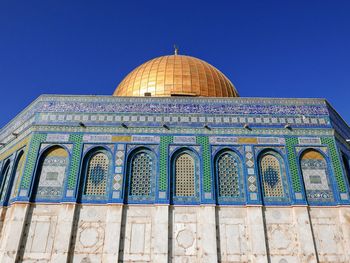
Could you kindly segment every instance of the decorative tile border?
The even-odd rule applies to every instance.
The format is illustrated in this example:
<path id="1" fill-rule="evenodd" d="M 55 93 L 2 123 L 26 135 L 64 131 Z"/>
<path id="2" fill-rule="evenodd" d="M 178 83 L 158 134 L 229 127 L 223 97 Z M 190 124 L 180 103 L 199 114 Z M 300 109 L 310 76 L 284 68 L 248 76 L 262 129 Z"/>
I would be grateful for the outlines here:
<path id="1" fill-rule="evenodd" d="M 255 160 L 252 146 L 245 146 L 245 163 L 246 167 L 247 181 L 248 185 L 247 187 L 249 194 L 250 199 L 253 201 L 257 201 L 258 199 L 257 193 L 258 189 L 257 180 L 257 176 L 255 173 Z"/>
<path id="2" fill-rule="evenodd" d="M 36 165 L 37 157 L 40 147 L 41 143 L 45 141 L 47 135 L 45 134 L 33 134 L 30 144 L 27 159 L 25 166 L 24 173 L 21 180 L 20 189 L 21 189 L 20 193 L 22 193 L 21 196 L 25 196 L 27 195 L 31 180 L 34 173 L 35 165 Z"/>
<path id="3" fill-rule="evenodd" d="M 318 137 L 299 137 L 298 139 L 298 143 L 301 145 L 320 145 L 321 143 L 321 139 Z"/>
<path id="4" fill-rule="evenodd" d="M 67 191 L 66 195 L 70 197 L 71 197 L 73 196 L 73 192 L 76 188 L 76 184 L 80 167 L 82 151 L 82 139 L 83 135 L 81 134 L 71 134 L 69 140 L 71 142 L 73 142 L 73 146 L 71 158 L 70 171 L 68 177 L 67 187 Z"/>
<path id="5" fill-rule="evenodd" d="M 171 136 L 162 136 L 160 139 L 160 145 L 159 170 L 159 186 L 158 186 L 160 193 L 159 192 L 159 197 L 164 196 L 164 193 L 167 191 L 168 187 L 168 151 L 169 143 L 170 145 L 173 141 L 173 137 Z"/>
<path id="6" fill-rule="evenodd" d="M 125 158 L 125 144 L 117 144 L 116 148 L 115 159 L 115 163 L 113 181 L 112 199 L 117 199 L 121 198 L 122 187 L 123 183 L 124 166 Z"/>
<path id="7" fill-rule="evenodd" d="M 337 184 L 337 186 L 339 190 L 339 192 L 344 193 L 347 191 L 346 184 L 344 179 L 343 172 L 341 164 L 341 161 L 338 154 L 334 138 L 327 137 L 325 138 L 321 138 L 321 140 L 322 144 L 327 145 L 329 149 L 331 160 L 333 167 Z"/>
<path id="8" fill-rule="evenodd" d="M 69 140 L 69 134 L 56 134 L 52 133 L 54 134 L 48 134 L 46 140 L 48 142 L 68 142 Z"/>
<path id="9" fill-rule="evenodd" d="M 0 131 L 0 141 L 7 142 L 12 132 L 22 133 L 34 123 L 44 125 L 46 123 L 51 125 L 72 123 L 71 125 L 79 126 L 79 122 L 93 122 L 97 124 L 113 124 L 126 120 L 133 122 L 148 122 L 152 123 L 167 122 L 179 123 L 182 116 L 183 123 L 197 123 L 202 125 L 206 123 L 225 125 L 248 123 L 256 125 L 282 125 L 287 123 L 299 126 L 303 125 L 315 127 L 330 127 L 329 113 L 333 123 L 341 128 L 346 125 L 325 100 L 321 99 L 290 99 L 256 98 L 133 98 L 127 98 L 108 96 L 75 96 L 43 95 L 36 100 Z M 345 127 L 346 133 L 350 134 L 350 127 Z M 155 113 L 159 116 L 151 116 Z"/>

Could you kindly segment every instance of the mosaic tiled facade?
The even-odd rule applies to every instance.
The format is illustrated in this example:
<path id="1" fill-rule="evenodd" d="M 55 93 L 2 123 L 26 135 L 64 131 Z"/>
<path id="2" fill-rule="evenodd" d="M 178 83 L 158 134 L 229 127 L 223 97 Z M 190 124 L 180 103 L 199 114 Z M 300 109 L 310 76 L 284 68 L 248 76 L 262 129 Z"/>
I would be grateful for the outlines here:
<path id="1" fill-rule="evenodd" d="M 58 96 L 43 95 L 36 100 L 0 131 L 0 197 L 2 216 L 0 227 L 0 262 L 32 262 L 37 259 L 46 262 L 174 262 L 274 262 L 350 262 L 350 254 L 338 244 L 350 245 L 349 221 L 350 213 L 349 185 L 350 129 L 326 100 L 318 99 L 167 97 Z M 10 247 L 16 241 L 16 247 Z"/>
<path id="2" fill-rule="evenodd" d="M 17 157 L 15 174 L 13 184 L 11 191 L 10 196 L 11 199 L 16 197 L 18 194 L 18 190 L 21 177 L 21 173 L 23 173 L 23 169 L 25 160 L 25 156 L 23 152 L 24 151 L 20 151 L 18 156 Z"/>
<path id="3" fill-rule="evenodd" d="M 58 147 L 54 147 L 48 150 L 48 152 L 43 154 L 36 172 L 37 182 L 34 183 L 33 199 L 37 200 L 44 199 L 60 200 L 62 198 L 63 190 L 63 183 L 67 176 L 69 161 L 68 154 L 66 150 L 62 148 Z"/>
<path id="4" fill-rule="evenodd" d="M 88 147 L 89 151 L 85 154 L 83 164 L 82 162 L 81 174 L 84 174 L 84 176 L 80 176 L 79 180 L 79 184 L 75 187 L 79 188 L 76 190 L 79 202 L 89 202 L 93 200 L 100 202 L 106 202 L 108 198 L 109 189 L 111 188 L 110 183 L 112 180 L 111 176 L 112 166 L 111 154 L 108 151 L 101 147 L 96 147 L 89 145 Z"/>
<path id="5" fill-rule="evenodd" d="M 333 194 L 332 187 L 330 181 L 328 167 L 326 161 L 320 152 L 313 150 L 309 150 L 303 154 L 300 163 L 306 190 L 307 198 L 309 202 L 313 202 L 322 200 L 326 200 L 333 201 Z"/>
<path id="6" fill-rule="evenodd" d="M 239 174 L 243 171 L 240 166 L 240 160 L 235 156 L 229 153 L 226 153 L 219 157 L 218 162 L 218 186 L 219 197 L 232 197 L 239 196 L 240 187 L 239 182 L 240 178 Z"/>
<path id="7" fill-rule="evenodd" d="M 280 154 L 274 151 L 268 150 L 261 155 L 259 162 L 259 171 L 261 175 L 263 198 L 265 202 L 274 201 L 289 201 L 289 188 L 287 180 L 286 169 L 283 158 L 280 155 Z"/>
<path id="8" fill-rule="evenodd" d="M 107 178 L 109 170 L 109 161 L 107 156 L 103 153 L 97 153 L 89 160 L 86 177 L 86 181 L 84 189 L 84 195 L 105 195 L 106 193 L 106 188 Z"/>
<path id="9" fill-rule="evenodd" d="M 108 172 L 102 173 L 105 168 L 87 172 L 87 180 L 82 195 L 87 195 L 86 189 L 99 182 L 88 178 L 98 173 L 104 174 L 102 194 L 111 196 L 103 199 L 121 203 L 125 195 L 146 196 L 146 192 L 152 193 L 153 202 L 168 203 L 171 198 L 170 182 L 179 185 L 173 177 L 177 173 L 171 170 L 176 169 L 171 159 L 172 152 L 194 146 L 201 157 L 198 160 L 198 180 L 189 182 L 186 187 L 192 183 L 198 187 L 198 197 L 203 203 L 220 202 L 219 198 L 232 202 L 261 202 L 260 193 L 266 197 L 282 197 L 274 199 L 278 203 L 285 194 L 290 202 L 300 203 L 308 201 L 304 192 L 308 192 L 304 174 L 316 173 L 312 165 L 308 165 L 308 172 L 302 172 L 306 165 L 300 155 L 303 150 L 319 148 L 326 157 L 324 164 L 328 182 L 330 192 L 317 199 L 318 204 L 343 203 L 348 201 L 348 181 L 344 165 L 334 142 L 332 124 L 334 120 L 328 113 L 330 106 L 322 100 L 308 100 L 246 99 L 242 98 L 228 99 L 197 99 L 177 98 L 171 99 L 143 98 L 101 98 L 97 104 L 96 97 L 49 97 L 45 96 L 40 98 L 16 118 L 24 119 L 23 125 L 30 125 L 31 116 L 44 116 L 48 114 L 49 118 L 36 117 L 36 126 L 32 128 L 33 137 L 28 143 L 29 155 L 16 166 L 23 170 L 23 175 L 13 172 L 17 179 L 3 180 L 3 187 L 10 183 L 16 187 L 10 191 L 18 194 L 10 199 L 24 200 L 32 195 L 34 183 L 33 177 L 40 168 L 44 173 L 53 174 L 45 163 L 42 168 L 37 164 L 43 147 L 61 145 L 70 150 L 66 158 L 67 173 L 60 179 L 61 191 L 50 195 L 49 184 L 44 184 L 48 193 L 43 193 L 41 188 L 43 183 L 39 181 L 39 189 L 42 194 L 42 200 L 53 198 L 75 200 L 78 195 L 78 184 L 84 171 L 82 155 L 83 148 L 102 147 L 106 145 L 115 148 L 114 165 L 108 168 Z M 127 157 L 124 146 L 133 151 L 150 145 L 160 147 L 159 154 L 153 155 L 152 168 L 137 168 L 138 164 L 123 167 Z M 233 147 L 243 147 L 240 155 L 235 155 L 232 169 L 227 167 L 230 176 L 224 179 L 222 169 L 227 169 L 215 162 L 218 147 Z M 272 150 L 276 147 L 285 147 L 283 159 L 270 157 L 267 168 L 264 160 L 257 160 L 256 151 Z M 73 108 L 76 113 L 84 112 L 90 117 L 73 117 L 69 120 L 64 112 Z M 305 118 L 320 118 L 327 118 L 326 122 L 315 121 L 305 122 Z M 64 117 L 65 126 L 61 125 L 54 116 L 59 116 L 61 111 Z M 253 119 L 236 116 L 243 113 L 255 115 Z M 154 112 L 151 119 L 140 115 L 150 111 Z M 143 182 L 143 186 L 135 186 L 136 178 Z M 229 189 L 220 186 L 225 181 L 231 185 Z M 152 175 L 137 174 L 136 168 Z M 127 193 L 122 189 L 128 185 L 131 192 Z M 258 114 L 265 114 L 257 124 Z M 285 122 L 292 125 L 292 129 L 285 128 Z M 166 129 L 160 125 L 165 122 L 170 128 Z M 84 127 L 77 127 L 80 121 L 84 121 Z M 105 115 L 98 115 L 107 110 L 112 112 Z M 127 185 L 123 177 L 131 178 Z M 111 187 L 106 184 L 106 180 L 113 182 Z M 242 127 L 249 122 L 249 129 Z M 301 121 L 297 121 L 298 116 L 302 116 Z M 4 151 L 4 161 L 8 158 Z M 191 135 L 183 135 L 184 131 Z"/>
<path id="10" fill-rule="evenodd" d="M 6 189 L 8 189 L 11 176 L 11 162 L 8 160 L 7 160 L 4 165 L 3 168 L 1 175 L 2 179 L 2 185 L 0 189 L 0 200 L 3 202 L 5 198 L 6 194 L 8 190 Z"/>
<path id="11" fill-rule="evenodd" d="M 282 171 L 280 161 L 272 154 L 267 154 L 261 158 L 260 162 L 260 166 L 261 166 L 260 170 L 262 177 L 262 178 L 264 197 L 279 197 L 284 195 L 284 191 L 281 176 L 282 178 Z"/>
<path id="12" fill-rule="evenodd" d="M 136 150 L 132 155 L 129 162 L 128 167 L 128 182 L 129 187 L 126 187 L 128 193 L 126 193 L 128 202 L 140 202 L 141 200 L 154 202 L 155 194 L 156 173 L 157 169 L 157 162 L 155 154 L 150 150 L 141 148 L 140 150 Z"/>

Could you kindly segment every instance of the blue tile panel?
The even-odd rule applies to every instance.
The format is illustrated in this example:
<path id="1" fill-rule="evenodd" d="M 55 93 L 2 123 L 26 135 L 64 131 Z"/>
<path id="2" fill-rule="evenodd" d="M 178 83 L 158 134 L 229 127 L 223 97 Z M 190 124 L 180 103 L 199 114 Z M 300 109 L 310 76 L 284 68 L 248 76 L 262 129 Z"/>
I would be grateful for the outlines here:
<path id="1" fill-rule="evenodd" d="M 55 201 L 76 201 L 79 191 L 84 195 L 83 202 L 123 202 L 126 195 L 129 202 L 140 203 L 158 202 L 163 203 L 207 204 L 214 202 L 227 205 L 244 204 L 288 205 L 297 203 L 302 204 L 312 199 L 311 205 L 332 205 L 349 202 L 349 192 L 335 139 L 332 125 L 337 127 L 341 134 L 348 134 L 348 128 L 330 106 L 322 99 L 282 99 L 236 98 L 229 99 L 213 98 L 119 98 L 108 96 L 42 96 L 0 131 L 0 140 L 8 141 L 13 129 L 18 129 L 25 136 L 33 135 L 30 142 L 18 191 L 20 197 L 29 197 L 33 191 L 35 172 L 39 167 L 40 150 L 46 145 L 61 145 L 67 148 L 68 158 L 65 164 L 67 168 L 61 186 L 54 195 Z M 318 199 L 315 193 L 311 195 L 310 188 L 306 188 L 302 171 L 321 164 L 301 162 L 300 156 L 306 148 L 319 148 L 325 156 L 329 193 Z M 183 148 L 195 153 L 194 196 L 175 196 L 173 190 L 175 174 L 172 155 Z M 109 167 L 95 166 L 93 170 L 83 165 L 86 152 L 95 147 L 105 147 L 108 152 Z M 284 148 L 275 156 L 277 161 L 262 167 L 258 152 L 273 151 Z M 142 149 L 154 150 L 154 155 L 136 161 L 129 158 L 130 152 Z M 99 194 L 91 194 L 79 188 L 86 187 L 87 181 L 79 187 L 78 183 L 90 176 L 89 187 L 99 188 Z M 52 201 L 49 193 L 53 193 L 48 186 L 39 190 L 42 195 L 39 201 Z M 308 180 L 316 185 L 321 179 L 312 176 L 312 172 L 306 172 L 309 176 Z M 48 179 L 56 178 L 53 171 L 49 171 Z M 6 153 L 6 148 L 2 148 L 0 154 Z M 288 123 L 293 129 L 284 128 Z M 246 123 L 250 129 L 242 127 Z M 5 179 L 2 187 L 7 187 Z M 60 163 L 57 158 L 53 163 Z M 226 155 L 219 158 L 224 151 Z M 265 186 L 269 187 L 269 195 Z M 127 127 L 120 126 L 123 122 Z M 87 127 L 81 126 L 80 121 Z"/>

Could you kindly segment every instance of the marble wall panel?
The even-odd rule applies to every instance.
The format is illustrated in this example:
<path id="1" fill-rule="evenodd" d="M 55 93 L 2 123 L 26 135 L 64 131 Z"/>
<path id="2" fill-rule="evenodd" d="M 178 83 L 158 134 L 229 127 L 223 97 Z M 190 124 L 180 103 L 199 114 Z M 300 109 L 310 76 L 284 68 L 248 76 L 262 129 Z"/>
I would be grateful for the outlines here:
<path id="1" fill-rule="evenodd" d="M 349 257 L 347 254 L 348 247 L 346 245 L 348 241 L 342 230 L 342 226 L 338 208 L 319 208 L 315 207 L 310 209 L 310 213 L 316 248 L 320 262 L 349 262 Z"/>

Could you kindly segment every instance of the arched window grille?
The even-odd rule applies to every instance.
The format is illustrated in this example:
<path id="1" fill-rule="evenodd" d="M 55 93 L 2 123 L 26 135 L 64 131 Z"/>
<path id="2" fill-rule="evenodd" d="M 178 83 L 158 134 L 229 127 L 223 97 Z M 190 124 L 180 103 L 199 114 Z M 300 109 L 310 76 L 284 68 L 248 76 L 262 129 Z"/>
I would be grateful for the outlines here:
<path id="1" fill-rule="evenodd" d="M 265 202 L 284 201 L 289 201 L 289 193 L 286 174 L 286 170 L 283 159 L 279 154 L 273 151 L 266 151 L 261 154 L 259 161 L 259 168 L 262 188 L 262 192 L 263 198 Z"/>
<path id="2" fill-rule="evenodd" d="M 17 159 L 15 171 L 15 175 L 11 191 L 10 195 L 10 199 L 11 199 L 15 198 L 18 194 L 19 186 L 21 180 L 21 176 L 23 169 L 25 157 L 24 156 L 23 151 L 21 151 Z"/>
<path id="3" fill-rule="evenodd" d="M 155 188 L 156 166 L 156 159 L 154 154 L 152 151 L 145 149 L 141 149 L 132 154 L 129 163 L 128 194 L 128 201 L 134 201 L 149 200 L 149 201 L 154 199 Z"/>
<path id="4" fill-rule="evenodd" d="M 33 192 L 32 199 L 39 200 L 39 199 L 48 200 L 56 200 L 62 198 L 63 189 L 63 185 L 68 169 L 69 160 L 69 156 L 67 152 L 63 147 L 56 146 L 47 150 L 43 155 L 40 160 L 36 176 L 37 183 Z"/>
<path id="5" fill-rule="evenodd" d="M 107 187 L 107 178 L 109 171 L 110 161 L 107 155 L 103 152 L 98 152 L 93 154 L 89 160 L 87 165 L 86 174 L 86 178 L 83 195 L 86 196 L 105 196 L 107 192 L 106 185 Z"/>
<path id="6" fill-rule="evenodd" d="M 196 192 L 195 191 L 195 163 L 194 159 L 191 155 L 187 153 L 183 153 L 176 159 L 175 166 L 175 175 L 176 179 L 175 186 L 175 195 L 178 196 L 195 196 Z"/>
<path id="7" fill-rule="evenodd" d="M 173 193 L 172 200 L 176 202 L 189 201 L 199 202 L 199 161 L 197 156 L 191 151 L 186 150 L 178 153 L 173 159 L 172 165 L 173 175 Z"/>
<path id="8" fill-rule="evenodd" d="M 221 153 L 216 160 L 216 168 L 218 189 L 217 196 L 219 201 L 224 201 L 235 200 L 242 196 L 243 183 L 242 172 L 242 165 L 241 160 L 237 154 L 232 151 L 226 151 Z"/>
<path id="9" fill-rule="evenodd" d="M 0 195 L 0 201 L 3 202 L 6 194 L 9 181 L 10 177 L 10 171 L 11 169 L 10 160 L 7 160 L 2 170 L 1 177 Z"/>
<path id="10" fill-rule="evenodd" d="M 330 182 L 328 166 L 326 161 L 322 154 L 314 149 L 310 149 L 305 151 L 301 156 L 300 164 L 303 177 L 306 194 L 307 200 L 310 202 L 317 202 L 332 201 L 334 200 L 333 193 Z"/>

